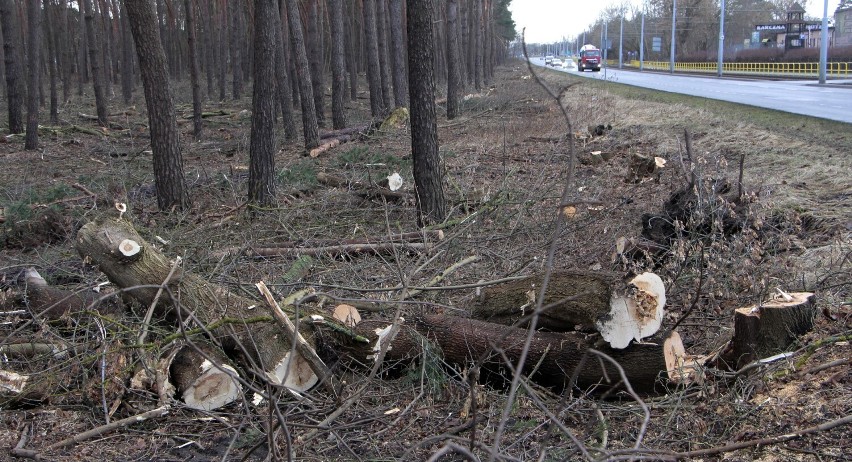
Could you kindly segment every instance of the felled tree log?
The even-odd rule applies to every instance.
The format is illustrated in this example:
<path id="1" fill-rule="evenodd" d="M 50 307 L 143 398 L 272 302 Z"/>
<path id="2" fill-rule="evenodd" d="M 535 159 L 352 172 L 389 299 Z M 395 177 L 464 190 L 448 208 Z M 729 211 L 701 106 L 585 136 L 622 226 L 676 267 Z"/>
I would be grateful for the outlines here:
<path id="1" fill-rule="evenodd" d="M 734 316 L 734 333 L 727 352 L 723 356 L 728 364 L 734 365 L 737 369 L 753 361 L 785 351 L 796 341 L 797 337 L 811 330 L 816 313 L 814 293 L 798 293 L 784 294 L 780 297 L 759 305 L 736 309 Z"/>
<path id="2" fill-rule="evenodd" d="M 175 318 L 178 314 L 185 320 L 192 316 L 209 328 L 228 353 L 234 355 L 240 363 L 249 368 L 256 367 L 265 372 L 269 379 L 280 384 L 295 363 L 289 356 L 291 345 L 289 339 L 257 307 L 257 303 L 206 281 L 198 276 L 179 269 L 169 276 L 175 264 L 153 246 L 139 236 L 130 223 L 122 219 L 104 218 L 84 225 L 78 233 L 76 247 L 81 256 L 98 265 L 113 283 L 124 289 L 145 306 L 151 306 L 161 285 L 167 281 L 168 290 L 162 291 L 157 303 L 157 313 Z"/>
<path id="3" fill-rule="evenodd" d="M 499 352 L 503 352 L 514 365 L 520 357 L 528 331 L 478 320 L 442 315 L 426 315 L 405 322 L 391 342 L 384 361 L 394 362 L 411 360 L 423 352 L 425 339 L 437 345 L 448 363 L 464 367 L 483 356 L 487 358 L 482 366 L 487 372 L 508 378 L 508 370 Z M 592 355 L 586 358 L 583 366 L 578 368 L 591 347 L 595 349 L 594 341 L 579 333 L 535 332 L 523 373 L 532 374 L 530 378 L 540 384 L 557 388 L 563 388 L 571 385 L 572 374 L 576 374 L 576 385 L 583 389 L 595 387 L 597 391 L 604 391 L 617 386 L 620 379 L 616 368 Z M 655 392 L 665 380 L 683 381 L 682 375 L 675 370 L 668 372 L 666 355 L 683 350 L 679 335 L 667 333 L 654 336 L 651 342 L 633 345 L 629 348 L 620 350 L 603 347 L 596 348 L 614 358 L 622 367 L 634 390 L 646 393 Z M 350 340 L 344 344 L 338 342 L 338 346 L 356 360 L 370 363 L 377 353 L 377 343 L 382 333 L 388 331 L 391 322 L 362 321 L 353 328 L 363 341 Z M 669 358 L 670 364 L 684 364 L 676 358 Z M 663 348 L 664 341 L 669 341 L 669 348 Z"/>
<path id="4" fill-rule="evenodd" d="M 77 314 L 87 311 L 96 311 L 102 315 L 119 315 L 123 313 L 123 307 L 119 297 L 104 298 L 102 294 L 90 291 L 78 292 L 73 292 L 48 285 L 41 275 L 33 268 L 28 268 L 24 274 L 24 279 L 27 289 L 27 296 L 29 300 L 29 306 L 34 316 L 42 317 L 51 320 L 56 320 L 67 314 Z"/>
<path id="5" fill-rule="evenodd" d="M 626 283 L 617 275 L 604 273 L 569 271 L 557 271 L 552 273 L 542 305 L 546 309 L 540 314 L 536 327 L 558 332 L 567 332 L 577 330 L 598 330 L 613 348 L 624 348 L 633 340 L 639 340 L 654 334 L 659 328 L 662 320 L 665 301 L 665 290 L 659 277 L 652 273 L 645 273 Z M 544 275 L 536 275 L 531 277 L 494 286 L 483 289 L 472 308 L 472 317 L 511 326 L 534 311 Z"/>

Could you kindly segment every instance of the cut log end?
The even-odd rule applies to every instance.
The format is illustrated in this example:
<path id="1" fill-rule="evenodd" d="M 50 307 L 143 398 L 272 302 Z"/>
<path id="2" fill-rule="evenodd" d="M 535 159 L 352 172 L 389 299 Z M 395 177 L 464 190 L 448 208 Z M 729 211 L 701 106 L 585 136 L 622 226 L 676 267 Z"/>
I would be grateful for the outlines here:
<path id="1" fill-rule="evenodd" d="M 126 261 L 136 261 L 141 255 L 142 248 L 136 241 L 129 239 L 125 239 L 118 245 L 118 250 L 125 262 Z"/>
<path id="2" fill-rule="evenodd" d="M 613 293 L 611 304 L 611 309 L 609 315 L 597 321 L 596 326 L 599 331 L 612 348 L 622 349 L 628 346 L 632 340 L 640 341 L 644 338 L 651 336 L 659 330 L 664 314 L 664 308 L 666 300 L 664 283 L 656 274 L 646 272 L 632 279 L 629 284 L 631 290 L 624 294 Z"/>
<path id="3" fill-rule="evenodd" d="M 319 378 L 310 366 L 309 362 L 297 353 L 292 352 L 288 352 L 273 370 L 274 371 L 266 373 L 274 384 L 281 385 L 293 391 L 300 392 L 306 392 L 319 382 Z"/>
<path id="4" fill-rule="evenodd" d="M 190 408 L 209 411 L 222 407 L 236 400 L 240 396 L 241 387 L 234 377 L 238 374 L 235 369 L 228 365 L 221 365 L 221 369 L 217 368 L 209 361 L 205 360 L 201 367 L 203 371 L 189 387 L 183 391 L 182 397 L 186 405 Z"/>
<path id="5" fill-rule="evenodd" d="M 358 324 L 361 320 L 361 317 L 357 309 L 353 306 L 345 304 L 341 304 L 336 306 L 333 315 L 334 319 L 338 320 L 346 326 L 351 328 Z"/>
<path id="6" fill-rule="evenodd" d="M 663 352 L 666 365 L 667 375 L 670 381 L 675 384 L 686 385 L 694 383 L 700 383 L 702 378 L 701 368 L 703 363 L 704 357 L 688 355 L 685 350 L 680 335 L 676 332 L 671 332 L 664 341 Z"/>

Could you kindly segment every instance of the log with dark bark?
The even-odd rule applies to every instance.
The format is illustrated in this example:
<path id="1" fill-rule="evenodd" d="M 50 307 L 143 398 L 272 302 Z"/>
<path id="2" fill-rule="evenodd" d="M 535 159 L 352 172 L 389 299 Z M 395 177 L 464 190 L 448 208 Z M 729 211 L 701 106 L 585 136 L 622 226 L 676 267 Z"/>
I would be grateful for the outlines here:
<path id="1" fill-rule="evenodd" d="M 797 337 L 811 330 L 816 313 L 814 293 L 783 293 L 780 297 L 756 306 L 738 308 L 734 315 L 734 335 L 722 357 L 723 361 L 737 369 L 751 362 L 786 350 L 796 341 Z"/>
<path id="2" fill-rule="evenodd" d="M 105 315 L 120 316 L 124 310 L 119 297 L 110 297 L 105 293 L 97 293 L 90 290 L 74 292 L 50 286 L 35 269 L 30 268 L 25 271 L 24 280 L 26 284 L 30 310 L 35 317 L 56 320 L 66 315 L 78 316 L 85 312 L 96 312 L 101 316 Z"/>
<path id="3" fill-rule="evenodd" d="M 596 348 L 612 357 L 622 366 L 633 389 L 641 393 L 650 393 L 660 389 L 662 384 L 668 380 L 679 381 L 681 376 L 675 370 L 667 374 L 666 355 L 678 348 L 664 348 L 664 342 L 679 343 L 679 337 L 672 333 L 658 334 L 648 342 L 634 345 L 627 349 L 617 350 L 595 345 L 594 341 L 579 333 L 536 332 L 533 337 L 527 362 L 522 372 L 530 375 L 532 380 L 543 385 L 561 389 L 571 385 L 572 376 L 576 376 L 576 387 L 603 392 L 619 386 L 618 371 L 610 364 L 603 365 L 593 356 L 586 357 L 590 348 Z M 409 361 L 421 354 L 426 340 L 437 346 L 448 363 L 464 367 L 482 358 L 484 370 L 496 377 L 507 377 L 509 370 L 501 356 L 500 351 L 514 364 L 520 356 L 528 330 L 478 320 L 442 315 L 425 315 L 403 323 L 384 359 L 392 363 Z M 340 335 L 330 334 L 336 341 L 336 346 L 357 361 L 368 362 L 375 356 L 378 337 L 389 330 L 390 321 L 362 321 L 353 329 L 361 341 L 352 336 L 343 342 Z"/>
<path id="4" fill-rule="evenodd" d="M 139 236 L 129 222 L 121 219 L 104 218 L 83 226 L 78 233 L 76 248 L 84 258 L 99 266 L 113 283 L 126 290 L 128 294 L 146 306 L 153 305 L 163 284 L 167 287 L 160 295 L 156 310 L 161 316 L 178 317 L 185 320 L 191 316 L 200 323 L 208 328 L 228 353 L 236 357 L 239 363 L 247 368 L 263 371 L 269 378 L 280 383 L 289 373 L 288 368 L 297 366 L 290 358 L 291 343 L 271 321 L 256 309 L 257 303 L 209 283 L 197 275 L 179 269 L 169 278 L 175 263 Z M 121 254 L 119 244 L 134 241 L 138 246 L 138 251 L 129 256 Z"/>
<path id="5" fill-rule="evenodd" d="M 665 300 L 665 291 L 661 279 L 652 273 L 645 273 L 627 282 L 617 275 L 609 273 L 573 271 L 557 271 L 552 273 L 537 324 L 539 328 L 559 332 L 567 332 L 577 330 L 598 330 L 613 348 L 624 348 L 634 339 L 639 340 L 654 334 L 660 328 Z M 537 275 L 483 289 L 472 307 L 472 315 L 477 318 L 508 325 L 513 325 L 534 311 L 544 275 Z"/>

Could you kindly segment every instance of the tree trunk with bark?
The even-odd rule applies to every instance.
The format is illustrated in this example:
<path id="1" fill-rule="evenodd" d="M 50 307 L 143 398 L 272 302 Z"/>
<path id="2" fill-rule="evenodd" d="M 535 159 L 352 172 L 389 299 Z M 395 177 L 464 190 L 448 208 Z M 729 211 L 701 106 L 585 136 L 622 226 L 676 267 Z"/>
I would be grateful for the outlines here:
<path id="1" fill-rule="evenodd" d="M 319 146 L 319 135 L 318 126 L 314 103 L 310 67 L 304 41 L 298 2 L 297 0 L 286 0 L 290 35 L 296 62 L 296 71 L 300 95 L 302 113 L 303 131 L 306 152 Z"/>
<path id="2" fill-rule="evenodd" d="M 410 2 L 407 8 L 408 40 L 408 57 L 413 171 L 415 184 L 418 215 L 417 220 L 419 225 L 442 222 L 446 216 L 446 203 L 443 186 L 443 178 L 438 151 L 437 126 L 435 102 L 435 88 L 432 65 L 433 61 L 432 18 L 433 5 L 431 0 Z"/>
<path id="3" fill-rule="evenodd" d="M 483 0 L 474 0 L 473 15 L 473 34 L 472 38 L 474 53 L 474 63 L 473 67 L 474 73 L 474 85 L 478 93 L 481 92 L 483 85 L 483 29 Z"/>
<path id="4" fill-rule="evenodd" d="M 203 326 L 212 333 L 212 339 L 220 344 L 228 355 L 235 358 L 244 368 L 262 371 L 275 384 L 282 384 L 303 391 L 311 387 L 317 380 L 307 381 L 302 372 L 304 359 L 299 355 L 291 358 L 291 342 L 286 334 L 257 308 L 257 302 L 208 283 L 205 279 L 182 269 L 179 261 L 171 261 L 140 236 L 126 220 L 111 218 L 104 218 L 85 225 L 80 229 L 75 246 L 80 255 L 91 260 L 117 286 L 128 289 L 127 294 L 146 306 L 151 306 L 161 286 L 165 285 L 169 290 L 162 291 L 157 304 L 156 315 L 184 321 L 192 319 L 195 325 Z M 188 362 L 197 368 L 202 360 L 197 358 Z"/>
<path id="5" fill-rule="evenodd" d="M 4 52 L 9 131 L 13 134 L 24 132 L 23 105 L 23 92 L 24 88 L 23 79 L 23 57 L 20 49 L 23 39 L 17 19 L 13 0 L 0 0 L 0 21 L 2 21 L 2 28 Z"/>
<path id="6" fill-rule="evenodd" d="M 390 68 L 389 43 L 387 4 L 387 0 L 376 0 L 376 18 L 379 53 L 380 74 L 382 87 L 383 104 L 386 109 L 391 110 L 394 108 L 394 97 L 392 87 L 392 78 Z"/>
<path id="7" fill-rule="evenodd" d="M 274 19 L 275 49 L 276 96 L 282 115 L 282 123 L 284 130 L 285 139 L 290 140 L 295 139 L 297 135 L 292 103 L 292 92 L 289 68 L 289 61 L 287 58 L 287 47 L 282 30 L 287 30 L 282 21 L 281 10 L 276 10 Z"/>
<path id="8" fill-rule="evenodd" d="M 734 368 L 738 369 L 753 361 L 786 351 L 796 340 L 801 335 L 811 330 L 816 316 L 815 297 L 813 293 L 788 293 L 757 306 L 737 308 L 734 315 L 734 334 L 727 352 L 723 354 L 723 359 Z"/>
<path id="9" fill-rule="evenodd" d="M 403 4 L 404 0 L 390 0 L 390 9 L 389 7 L 391 44 L 392 50 L 394 99 L 396 107 L 409 107 L 408 94 L 406 44 L 404 31 L 405 23 L 403 12 Z"/>
<path id="10" fill-rule="evenodd" d="M 254 31 L 254 76 L 250 152 L 248 195 L 249 202 L 263 206 L 270 205 L 274 198 L 275 134 L 276 99 L 275 94 L 275 16 L 278 12 L 271 0 L 255 0 Z"/>
<path id="11" fill-rule="evenodd" d="M 447 85 L 447 118 L 451 120 L 459 116 L 460 106 L 461 80 L 461 65 L 459 55 L 458 13 L 458 0 L 448 0 L 447 5 L 447 20 L 446 24 L 447 34 L 447 68 L 448 72 Z"/>
<path id="12" fill-rule="evenodd" d="M 323 31 L 321 27 L 321 15 L 320 11 L 319 0 L 310 0 L 308 9 L 307 28 L 307 46 L 310 63 L 310 71 L 313 94 L 313 102 L 318 126 L 322 127 L 325 123 L 324 106 L 324 68 L 323 64 L 324 48 Z"/>
<path id="13" fill-rule="evenodd" d="M 145 0 L 125 0 L 131 32 L 134 38 L 141 72 L 148 113 L 158 207 L 165 211 L 174 207 L 182 209 L 189 205 L 189 200 L 184 175 L 175 110 L 169 81 L 165 54 L 158 34 L 157 21 L 152 2 Z"/>
<path id="14" fill-rule="evenodd" d="M 243 75 L 242 44 L 242 36 L 241 19 L 243 12 L 239 2 L 233 1 L 227 1 L 228 10 L 228 16 L 230 25 L 229 30 L 229 40 L 231 61 L 232 79 L 232 95 L 234 99 L 239 99 L 242 97 Z"/>
<path id="15" fill-rule="evenodd" d="M 342 129 L 346 127 L 346 121 L 344 104 L 346 79 L 344 39 L 345 33 L 343 17 L 343 0 L 328 0 L 328 7 L 330 18 L 331 39 L 332 81 L 332 121 L 334 129 Z"/>
<path id="16" fill-rule="evenodd" d="M 122 49 L 121 69 L 122 87 L 122 91 L 123 99 L 125 104 L 130 104 L 134 86 L 133 40 L 128 21 L 125 3 L 121 1 L 121 14 L 120 25 Z"/>
<path id="17" fill-rule="evenodd" d="M 196 140 L 201 140 L 202 124 L 202 108 L 199 60 L 198 56 L 197 47 L 196 19 L 195 7 L 192 0 L 184 0 L 186 19 L 186 23 L 191 86 L 192 90 L 193 110 L 193 135 Z"/>
<path id="18" fill-rule="evenodd" d="M 168 288 L 160 293 L 155 314 L 180 321 L 193 320 L 196 326 L 203 326 L 228 355 L 236 359 L 245 369 L 262 371 L 272 383 L 301 391 L 307 390 L 317 382 L 316 375 L 304 373 L 304 358 L 300 355 L 291 356 L 291 339 L 257 307 L 257 302 L 243 297 L 211 284 L 204 279 L 180 268 L 180 260 L 172 261 L 143 239 L 127 221 L 119 218 L 103 218 L 83 226 L 77 234 L 76 247 L 81 256 L 88 258 L 117 286 L 128 289 L 127 294 L 146 306 L 152 306 L 162 285 Z M 184 366 L 172 364 L 172 372 L 184 393 L 192 382 L 205 387 L 203 378 L 199 374 L 203 361 L 202 356 L 188 352 L 188 358 L 179 361 Z M 311 342 L 310 334 L 301 323 L 299 332 Z M 217 394 L 227 393 L 231 386 L 216 387 Z M 225 379 L 218 376 L 214 381 L 221 382 Z M 224 358 L 218 357 L 217 362 L 224 362 Z M 194 398 L 202 394 L 192 392 Z M 199 404 L 197 408 L 211 408 Z M 175 367 L 182 369 L 176 372 Z"/>
<path id="19" fill-rule="evenodd" d="M 89 52 L 89 62 L 94 91 L 98 124 L 104 127 L 108 127 L 108 118 L 106 102 L 103 86 L 103 73 L 100 59 L 100 55 L 92 8 L 92 0 L 83 0 L 85 16 L 85 26 L 87 41 L 87 45 Z"/>
<path id="20" fill-rule="evenodd" d="M 58 70 L 56 50 L 56 38 L 54 32 L 56 20 L 55 14 L 51 14 L 52 6 L 49 0 L 43 0 L 44 12 L 44 36 L 47 43 L 47 62 L 49 78 L 50 96 L 50 113 L 49 118 L 51 125 L 59 125 L 58 112 L 58 91 L 57 86 Z"/>
<path id="21" fill-rule="evenodd" d="M 356 14 L 357 2 L 353 1 L 350 12 L 346 17 L 346 56 L 348 73 L 349 93 L 349 97 L 350 101 L 357 101 L 358 71 L 358 61 L 356 53 L 356 49 L 360 49 L 356 45 L 357 38 L 360 36 L 357 20 L 358 15 Z"/>
<path id="22" fill-rule="evenodd" d="M 25 139 L 25 150 L 36 150 L 38 146 L 39 99 L 41 63 L 40 58 L 41 46 L 40 42 L 41 14 L 41 5 L 39 0 L 26 0 L 28 23 L 28 45 L 29 49 L 28 60 L 28 78 L 27 123 Z"/>
<path id="23" fill-rule="evenodd" d="M 376 0 L 363 0 L 363 21 L 367 63 L 367 77 L 370 96 L 371 114 L 373 118 L 383 117 L 387 109 L 384 105 L 384 98 L 382 94 L 382 89 L 376 19 Z"/>

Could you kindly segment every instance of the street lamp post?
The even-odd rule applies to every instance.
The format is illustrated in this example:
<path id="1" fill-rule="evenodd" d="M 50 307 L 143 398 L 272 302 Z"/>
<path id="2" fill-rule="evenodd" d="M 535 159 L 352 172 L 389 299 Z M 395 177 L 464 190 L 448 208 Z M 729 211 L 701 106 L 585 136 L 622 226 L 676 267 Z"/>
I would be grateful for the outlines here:
<path id="1" fill-rule="evenodd" d="M 675 64 L 675 40 L 676 24 L 676 20 L 677 0 L 673 0 L 672 26 L 671 31 L 670 59 L 670 73 L 674 74 Z"/>
<path id="2" fill-rule="evenodd" d="M 720 20 L 719 39 L 718 55 L 717 70 L 717 76 L 720 77 L 723 75 L 723 64 L 724 42 L 724 30 L 725 8 L 725 0 L 721 0 Z"/>
<path id="3" fill-rule="evenodd" d="M 821 38 L 819 72 L 819 84 L 825 84 L 827 75 L 827 63 L 828 41 L 828 0 L 824 0 L 824 11 L 822 20 L 820 36 Z"/>
<path id="4" fill-rule="evenodd" d="M 641 15 L 640 43 L 639 57 L 640 63 L 640 71 L 644 71 L 644 48 L 645 14 L 645 6 L 643 3 L 643 9 Z"/>

